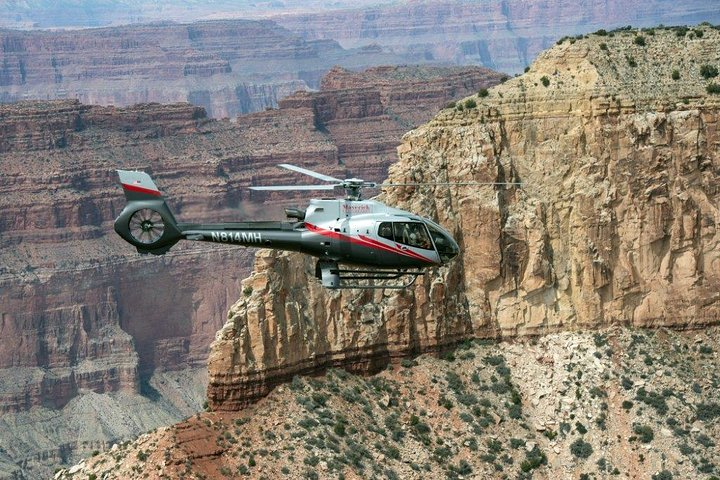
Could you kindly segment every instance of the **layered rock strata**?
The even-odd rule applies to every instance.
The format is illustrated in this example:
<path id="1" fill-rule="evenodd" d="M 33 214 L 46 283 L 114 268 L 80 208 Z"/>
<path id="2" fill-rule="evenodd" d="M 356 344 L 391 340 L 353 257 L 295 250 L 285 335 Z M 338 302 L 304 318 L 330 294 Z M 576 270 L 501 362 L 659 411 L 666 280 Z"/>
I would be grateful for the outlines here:
<path id="1" fill-rule="evenodd" d="M 703 25 L 694 32 L 658 29 L 651 32 L 628 31 L 563 42 L 540 56 L 529 72 L 490 90 L 488 96 L 473 96 L 441 112 L 429 123 L 407 134 L 398 150 L 400 159 L 390 170 L 391 182 L 516 182 L 520 185 L 409 187 L 390 191 L 380 198 L 391 205 L 433 218 L 451 231 L 460 244 L 462 254 L 448 266 L 432 270 L 412 290 L 396 292 L 327 291 L 318 286 L 311 260 L 296 254 L 264 253 L 258 257 L 253 275 L 242 283 L 251 294 L 239 299 L 213 345 L 209 365 L 209 402 L 217 410 L 237 410 L 293 375 L 338 364 L 369 373 L 393 356 L 433 349 L 460 338 L 532 335 L 621 324 L 642 327 L 700 328 L 720 321 L 719 179 L 720 163 L 718 128 L 719 96 L 713 93 L 712 71 L 719 67 L 720 32 Z"/>
<path id="2" fill-rule="evenodd" d="M 242 290 L 240 281 L 251 268 L 252 252 L 227 246 L 179 245 L 164 257 L 140 257 L 114 234 L 111 224 L 125 204 L 114 168 L 138 168 L 151 172 L 178 219 L 216 221 L 281 217 L 283 205 L 302 202 L 299 197 L 258 194 L 245 189 L 250 184 L 288 183 L 287 174 L 274 165 L 287 161 L 344 177 L 357 174 L 378 180 L 386 175 L 405 127 L 413 119 L 389 115 L 393 108 L 413 101 L 410 92 L 405 100 L 384 99 L 371 78 L 337 69 L 327 76 L 356 75 L 359 80 L 351 87 L 300 95 L 278 109 L 242 116 L 233 121 L 209 120 L 202 109 L 188 104 L 144 104 L 126 108 L 90 106 L 74 101 L 24 102 L 0 107 L 0 409 L 8 427 L 0 430 L 0 447 L 31 476 L 41 476 L 78 455 L 103 447 L 104 442 L 134 434 L 187 415 L 203 404 L 204 375 L 190 374 L 204 369 L 210 342 L 226 318 L 228 307 Z M 501 75 L 482 68 L 450 69 L 446 80 L 437 72 L 403 67 L 408 92 L 418 86 L 414 78 L 435 74 L 437 86 L 457 82 L 457 88 L 435 88 L 432 95 L 421 89 L 416 96 L 428 107 L 426 120 L 455 94 L 464 95 L 499 82 Z M 124 418 L 131 404 L 143 404 L 150 413 L 130 429 L 93 426 L 77 435 L 78 405 L 90 404 L 115 407 L 112 418 Z M 184 398 L 162 383 L 164 375 L 185 375 L 190 398 Z M 10 471 L 0 465 L 0 477 Z"/>
<path id="3" fill-rule="evenodd" d="M 484 2 L 469 2 L 461 0 L 434 0 L 419 2 L 407 1 L 350 10 L 273 17 L 278 23 L 306 39 L 334 39 L 346 48 L 378 47 L 411 57 L 413 62 L 425 61 L 480 65 L 510 73 L 519 73 L 536 58 L 541 51 L 550 47 L 562 36 L 583 34 L 597 30 L 629 25 L 645 27 L 660 24 L 691 24 L 705 21 L 720 23 L 720 15 L 715 6 L 701 0 L 679 2 L 651 1 L 592 0 L 580 3 L 569 0 L 553 0 L 541 2 L 529 2 L 521 0 L 495 0 Z"/>
<path id="4" fill-rule="evenodd" d="M 214 118 L 231 117 L 276 106 L 279 99 L 300 90 L 317 87 L 324 72 L 336 64 L 357 68 L 388 63 L 392 64 L 407 63 L 404 57 L 368 49 L 345 50 L 332 40 L 305 41 L 271 21 L 228 20 L 181 24 L 163 23 L 82 30 L 48 31 L 0 30 L 0 102 L 6 103 L 20 100 L 78 98 L 82 103 L 122 106 L 148 102 L 189 102 L 203 107 Z"/>

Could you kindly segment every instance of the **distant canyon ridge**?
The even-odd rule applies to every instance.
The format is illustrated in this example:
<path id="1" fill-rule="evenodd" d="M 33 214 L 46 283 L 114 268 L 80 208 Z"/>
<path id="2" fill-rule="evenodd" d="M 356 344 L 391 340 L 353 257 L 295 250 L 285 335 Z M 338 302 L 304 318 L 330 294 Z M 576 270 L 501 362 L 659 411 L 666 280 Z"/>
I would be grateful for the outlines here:
<path id="1" fill-rule="evenodd" d="M 580 4 L 566 0 L 535 2 L 500 0 L 480 3 L 455 0 L 415 2 L 353 2 L 335 2 L 331 11 L 317 3 L 281 2 L 270 5 L 218 1 L 170 7 L 167 1 L 129 1 L 121 2 L 61 2 L 43 5 L 15 2 L 0 5 L 0 26 L 26 29 L 0 29 L 0 103 L 34 99 L 79 99 L 82 103 L 121 106 L 150 102 L 188 102 L 204 108 L 212 119 L 276 108 L 279 100 L 299 90 L 317 90 L 323 73 L 335 65 L 356 70 L 387 64 L 477 65 L 512 74 L 521 72 L 542 51 L 564 36 L 630 24 L 638 26 L 708 22 L 720 22 L 720 11 L 705 0 L 670 2 L 663 0 L 640 1 L 594 0 Z M 42 30 L 38 28 L 105 27 L 74 30 Z M 161 19 L 167 23 L 140 24 Z M 239 19 L 243 14 L 254 19 Z"/>

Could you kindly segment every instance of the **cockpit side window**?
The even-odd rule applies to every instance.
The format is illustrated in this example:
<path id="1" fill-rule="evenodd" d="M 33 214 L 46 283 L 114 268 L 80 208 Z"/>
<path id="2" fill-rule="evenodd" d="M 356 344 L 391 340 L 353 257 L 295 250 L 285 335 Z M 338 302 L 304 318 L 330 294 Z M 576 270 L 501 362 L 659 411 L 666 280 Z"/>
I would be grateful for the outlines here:
<path id="1" fill-rule="evenodd" d="M 431 250 L 433 247 L 424 224 L 419 222 L 394 222 L 394 236 L 396 242 L 411 246 L 413 247 Z"/>
<path id="2" fill-rule="evenodd" d="M 389 240 L 394 241 L 393 230 L 391 222 L 381 222 L 378 228 L 378 236 Z"/>

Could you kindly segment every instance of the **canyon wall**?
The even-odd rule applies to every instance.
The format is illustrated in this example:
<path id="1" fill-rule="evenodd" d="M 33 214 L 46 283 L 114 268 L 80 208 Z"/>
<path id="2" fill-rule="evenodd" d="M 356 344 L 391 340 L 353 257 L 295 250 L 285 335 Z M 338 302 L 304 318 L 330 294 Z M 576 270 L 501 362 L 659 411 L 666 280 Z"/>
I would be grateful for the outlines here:
<path id="1" fill-rule="evenodd" d="M 14 471 L 29 478 L 43 477 L 54 467 L 118 440 L 185 417 L 202 407 L 206 379 L 205 366 L 210 342 L 227 317 L 227 310 L 242 290 L 240 282 L 250 271 L 254 251 L 225 246 L 179 244 L 167 255 L 142 257 L 115 235 L 111 225 L 125 204 L 114 168 L 136 168 L 150 171 L 178 219 L 222 221 L 281 217 L 283 206 L 304 203 L 303 197 L 252 192 L 246 186 L 288 182 L 287 174 L 275 164 L 295 163 L 345 178 L 356 174 L 377 180 L 385 177 L 404 131 L 427 120 L 454 96 L 463 96 L 500 82 L 502 75 L 482 68 L 447 69 L 400 67 L 353 73 L 336 67 L 323 81 L 332 87 L 339 78 L 353 78 L 353 85 L 290 96 L 279 108 L 221 121 L 208 119 L 203 109 L 187 104 L 143 104 L 125 108 L 83 105 L 77 101 L 24 102 L 0 106 L 0 403 L 4 428 L 0 429 L 0 460 L 0 477 Z M 106 410 L 108 423 L 89 422 L 81 413 L 85 409 Z M 410 104 L 422 105 L 426 118 L 394 114 L 392 109 L 407 110 Z M 401 100 L 384 96 L 383 92 L 398 87 L 406 93 Z M 133 405 L 142 405 L 146 414 L 132 420 Z M 421 88 L 420 78 L 434 78 Z"/>
<path id="2" fill-rule="evenodd" d="M 450 186 L 444 185 L 391 189 L 380 200 L 434 219 L 449 230 L 461 246 L 461 255 L 448 265 L 429 271 L 414 288 L 403 291 L 328 291 L 318 285 L 312 260 L 298 254 L 266 252 L 257 256 L 254 273 L 242 282 L 246 293 L 230 310 L 229 320 L 217 335 L 210 354 L 208 399 L 215 410 L 238 410 L 296 374 L 338 366 L 365 373 L 376 371 L 393 357 L 439 349 L 464 337 L 504 338 L 610 326 L 700 328 L 720 321 L 720 210 L 720 156 L 718 79 L 720 31 L 702 25 L 694 30 L 617 31 L 609 35 L 567 40 L 542 54 L 525 74 L 440 112 L 431 122 L 405 135 L 389 177 L 390 182 L 517 182 L 521 185 Z"/>
<path id="3" fill-rule="evenodd" d="M 272 21 L 226 20 L 184 24 L 162 23 L 83 30 L 45 31 L 0 30 L 0 102 L 5 103 L 28 99 L 79 99 L 82 103 L 121 106 L 150 102 L 170 103 L 186 101 L 205 108 L 208 116 L 216 118 L 231 117 L 276 106 L 279 99 L 300 90 L 317 89 L 322 75 L 334 65 L 361 68 L 374 65 L 407 63 L 404 57 L 370 49 L 345 50 L 332 40 L 305 41 Z"/>
<path id="4" fill-rule="evenodd" d="M 601 28 L 607 29 L 626 25 L 641 26 L 691 24 L 707 21 L 715 23 L 720 22 L 720 13 L 714 5 L 702 0 L 689 0 L 678 2 L 659 0 L 644 1 L 598 0 L 579 2 L 568 0 L 557 0 L 528 2 L 523 0 L 496 0 L 485 2 L 470 2 L 459 0 L 437 0 L 420 2 L 406 1 L 390 5 L 315 14 L 285 15 L 273 17 L 277 22 L 306 39 L 333 39 L 346 48 L 376 45 L 395 53 L 411 56 L 414 61 L 449 62 L 459 64 L 476 64 L 510 73 L 520 73 L 542 51 L 550 47 L 562 36 L 588 33 Z"/>

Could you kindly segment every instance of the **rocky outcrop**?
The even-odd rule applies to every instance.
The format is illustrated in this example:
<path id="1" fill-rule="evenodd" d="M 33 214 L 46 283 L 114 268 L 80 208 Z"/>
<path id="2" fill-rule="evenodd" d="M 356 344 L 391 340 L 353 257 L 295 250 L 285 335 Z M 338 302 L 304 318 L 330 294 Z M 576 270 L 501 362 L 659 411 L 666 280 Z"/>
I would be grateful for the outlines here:
<path id="1" fill-rule="evenodd" d="M 448 266 L 429 272 L 413 290 L 397 292 L 325 291 L 318 286 L 310 260 L 297 254 L 266 253 L 258 257 L 254 274 L 242 283 L 251 294 L 239 299 L 213 345 L 210 358 L 208 399 L 217 410 L 236 410 L 293 375 L 336 365 L 369 372 L 392 357 L 435 348 L 463 337 L 511 337 L 622 324 L 643 327 L 699 328 L 720 321 L 720 242 L 718 127 L 720 96 L 708 92 L 708 65 L 717 67 L 720 32 L 703 25 L 693 32 L 656 29 L 651 32 L 622 31 L 581 40 L 567 40 L 541 55 L 526 74 L 442 111 L 433 121 L 407 134 L 398 150 L 400 161 L 391 168 L 389 180 L 400 183 L 444 181 L 517 182 L 522 185 L 408 187 L 391 191 L 380 198 L 385 202 L 433 218 L 448 228 L 461 245 L 462 254 Z"/>
<path id="2" fill-rule="evenodd" d="M 0 453 L 7 452 L 31 476 L 44 476 L 56 465 L 105 446 L 106 441 L 127 437 L 189 415 L 203 404 L 204 376 L 191 373 L 204 370 L 210 342 L 227 317 L 227 309 L 242 291 L 240 281 L 251 269 L 252 251 L 208 245 L 179 245 L 163 257 L 140 257 L 113 233 L 112 224 L 124 204 L 114 168 L 139 168 L 151 172 L 179 219 L 226 220 L 282 217 L 282 206 L 300 202 L 300 197 L 259 194 L 245 189 L 250 184 L 287 183 L 287 174 L 274 165 L 288 161 L 344 177 L 357 173 L 376 180 L 386 176 L 407 120 L 387 114 L 397 103 L 383 100 L 376 85 L 367 83 L 311 94 L 302 93 L 281 108 L 243 116 L 231 121 L 209 120 L 202 109 L 188 104 L 144 104 L 121 108 L 83 105 L 76 101 L 21 102 L 0 107 L 0 388 L 0 409 L 7 426 L 0 429 Z M 466 68 L 463 74 L 449 69 L 448 81 L 458 82 L 456 94 L 465 95 L 498 82 L 500 75 L 480 68 Z M 80 425 L 80 406 L 109 410 L 110 425 Z M 127 429 L 125 419 L 133 404 L 144 404 L 147 415 Z M 442 91 L 429 102 L 425 121 L 451 98 Z M 187 398 L 170 387 L 178 381 L 165 381 L 168 375 L 185 378 Z M 321 120 L 314 105 L 323 104 L 331 115 Z M 8 474 L 0 455 L 0 477 Z M 338 128 L 354 122 L 363 128 Z M 417 84 L 408 74 L 408 90 Z M 422 68 L 412 75 L 424 75 Z"/>
<path id="3" fill-rule="evenodd" d="M 459 0 L 436 0 L 419 2 L 408 1 L 335 12 L 274 16 L 277 22 L 306 39 L 332 39 L 349 48 L 372 46 L 409 56 L 411 62 L 444 62 L 481 65 L 509 73 L 520 73 L 542 51 L 553 45 L 557 39 L 564 35 L 584 34 L 601 28 L 607 29 L 626 25 L 643 26 L 685 24 L 706 21 L 717 23 L 720 19 L 717 9 L 706 2 L 699 0 L 672 3 L 661 0 L 642 1 L 594 0 L 580 3 L 569 0 L 555 0 L 528 3 L 522 0 L 496 0 L 478 3 Z"/>

